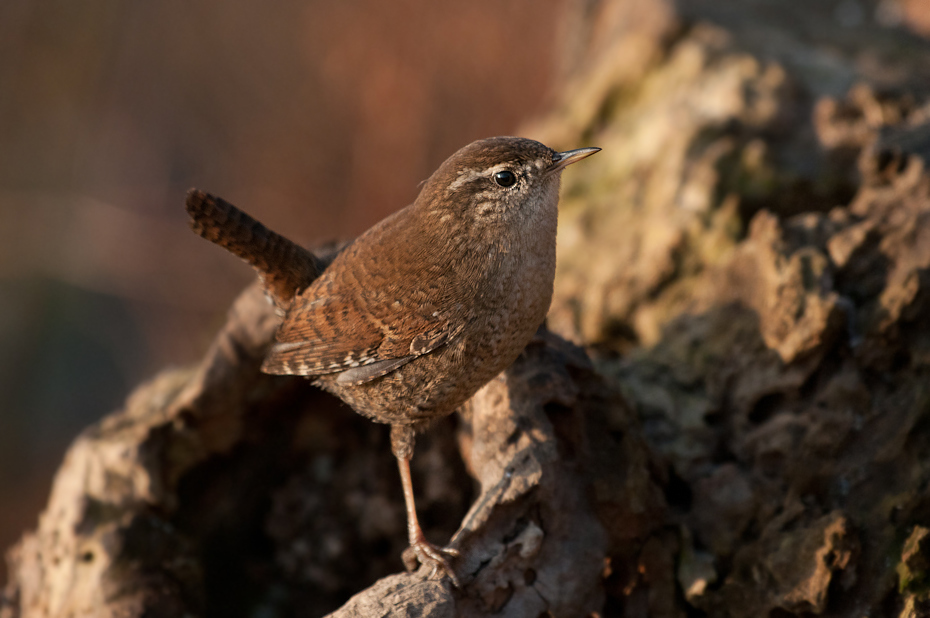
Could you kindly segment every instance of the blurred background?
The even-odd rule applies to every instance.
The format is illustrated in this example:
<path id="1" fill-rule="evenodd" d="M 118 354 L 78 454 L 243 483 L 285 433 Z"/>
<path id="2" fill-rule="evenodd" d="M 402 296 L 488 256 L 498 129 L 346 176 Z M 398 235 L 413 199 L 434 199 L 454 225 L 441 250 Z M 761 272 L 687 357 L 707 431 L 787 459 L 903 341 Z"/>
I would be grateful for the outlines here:
<path id="1" fill-rule="evenodd" d="M 354 236 L 415 197 L 418 183 L 458 147 L 480 137 L 511 133 L 545 106 L 557 63 L 559 30 L 568 0 L 479 0 L 450 4 L 419 0 L 262 3 L 254 0 L 134 2 L 111 0 L 3 0 L 0 4 L 0 551 L 5 551 L 25 529 L 33 527 L 66 446 L 82 428 L 119 406 L 132 387 L 165 366 L 193 363 L 203 354 L 229 303 L 253 275 L 247 266 L 190 233 L 183 208 L 184 192 L 193 185 L 221 195 L 300 243 Z"/>

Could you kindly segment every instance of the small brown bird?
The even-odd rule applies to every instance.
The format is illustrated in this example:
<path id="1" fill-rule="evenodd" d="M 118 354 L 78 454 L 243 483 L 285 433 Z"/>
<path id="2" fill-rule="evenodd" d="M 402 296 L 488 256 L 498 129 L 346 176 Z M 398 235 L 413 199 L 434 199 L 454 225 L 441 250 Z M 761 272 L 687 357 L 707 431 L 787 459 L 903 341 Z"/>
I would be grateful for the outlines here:
<path id="1" fill-rule="evenodd" d="M 267 373 L 312 376 L 317 384 L 338 396 L 360 414 L 391 425 L 391 445 L 399 464 L 407 510 L 410 544 L 420 562 L 458 582 L 449 560 L 458 550 L 434 546 L 425 539 L 417 520 L 409 466 L 416 434 L 436 418 L 449 414 L 516 359 L 547 315 L 553 291 L 558 197 L 561 172 L 567 166 L 600 150 L 592 147 L 559 153 L 535 141 L 512 136 L 478 140 L 452 155 L 428 178 L 415 202 L 378 223 L 346 247 L 328 266 L 307 251 L 269 230 L 228 203 L 195 190 L 188 195 L 187 206 L 195 232 L 243 258 L 255 267 L 283 320 L 261 369 Z"/>

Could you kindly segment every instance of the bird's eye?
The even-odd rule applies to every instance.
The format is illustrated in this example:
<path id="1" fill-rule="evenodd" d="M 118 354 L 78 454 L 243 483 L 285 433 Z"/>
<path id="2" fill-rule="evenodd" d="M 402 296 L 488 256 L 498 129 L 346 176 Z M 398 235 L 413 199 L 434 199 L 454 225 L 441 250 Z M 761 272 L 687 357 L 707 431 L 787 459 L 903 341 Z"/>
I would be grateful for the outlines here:
<path id="1" fill-rule="evenodd" d="M 494 174 L 493 178 L 498 185 L 505 188 L 510 187 L 514 185 L 516 181 L 516 177 L 514 173 L 509 171 L 500 171 Z"/>

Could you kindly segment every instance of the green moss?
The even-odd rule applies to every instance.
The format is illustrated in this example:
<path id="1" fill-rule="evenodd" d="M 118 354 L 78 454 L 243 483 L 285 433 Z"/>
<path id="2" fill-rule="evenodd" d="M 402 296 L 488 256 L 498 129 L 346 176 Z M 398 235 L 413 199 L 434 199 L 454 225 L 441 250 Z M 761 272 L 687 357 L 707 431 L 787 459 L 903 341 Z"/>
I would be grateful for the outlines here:
<path id="1" fill-rule="evenodd" d="M 928 546 L 930 542 L 930 530 L 921 526 L 915 526 L 908 538 L 904 543 L 901 553 L 901 559 L 895 568 L 898 575 L 898 587 L 899 593 L 909 593 L 921 596 L 927 596 L 930 592 L 930 561 L 927 556 Z"/>

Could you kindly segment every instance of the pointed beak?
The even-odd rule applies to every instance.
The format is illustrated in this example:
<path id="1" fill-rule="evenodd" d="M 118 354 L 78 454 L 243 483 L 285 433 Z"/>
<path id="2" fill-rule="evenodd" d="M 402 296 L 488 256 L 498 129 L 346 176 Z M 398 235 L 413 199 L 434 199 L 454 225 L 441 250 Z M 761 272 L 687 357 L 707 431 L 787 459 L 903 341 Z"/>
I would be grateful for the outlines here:
<path id="1" fill-rule="evenodd" d="M 557 153 L 553 158 L 552 164 L 545 173 L 549 174 L 561 171 L 566 167 L 571 164 L 581 160 L 601 150 L 600 148 L 594 147 L 589 147 Z"/>

